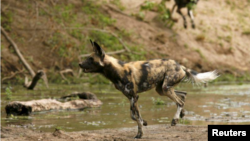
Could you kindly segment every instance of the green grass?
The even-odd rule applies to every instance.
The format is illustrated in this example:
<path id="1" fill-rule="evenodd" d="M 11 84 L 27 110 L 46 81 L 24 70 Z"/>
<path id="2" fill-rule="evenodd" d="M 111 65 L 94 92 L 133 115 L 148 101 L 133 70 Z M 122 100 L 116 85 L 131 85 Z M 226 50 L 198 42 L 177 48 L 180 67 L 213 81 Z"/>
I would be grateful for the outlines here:
<path id="1" fill-rule="evenodd" d="M 111 18 L 108 14 L 105 13 L 105 11 L 103 11 L 100 5 L 95 3 L 94 1 L 84 1 L 84 6 L 82 8 L 82 12 L 88 15 L 89 18 L 96 26 L 101 27 L 109 26 L 115 23 L 116 21 L 116 20 Z"/>
<path id="2" fill-rule="evenodd" d="M 12 92 L 10 88 L 11 87 L 7 87 L 5 90 L 6 95 L 6 99 L 9 100 L 13 99 L 12 98 Z"/>
<path id="3" fill-rule="evenodd" d="M 170 9 L 166 8 L 165 4 L 165 0 L 161 1 L 161 3 L 157 4 L 154 2 L 148 1 L 148 0 L 146 1 L 141 5 L 140 10 L 138 13 L 134 14 L 131 15 L 134 16 L 139 20 L 144 21 L 146 15 L 148 11 L 149 11 L 153 10 L 157 12 L 158 14 L 157 18 L 160 23 L 161 21 L 164 25 L 165 26 L 171 28 L 173 27 L 174 23 L 171 19 L 171 14 Z"/>
<path id="4" fill-rule="evenodd" d="M 125 9 L 125 8 L 122 4 L 120 0 L 112 0 L 111 3 L 115 5 L 122 11 L 126 10 Z"/>
<path id="5" fill-rule="evenodd" d="M 213 81 L 216 82 L 244 82 L 248 81 L 249 83 L 250 79 L 250 73 L 246 73 L 238 76 L 236 76 L 232 74 L 227 73 L 225 74 L 221 74 L 218 78 Z"/>
<path id="6" fill-rule="evenodd" d="M 187 50 L 189 48 L 188 44 L 184 44 L 184 46 Z"/>
<path id="7" fill-rule="evenodd" d="M 59 126 L 54 129 L 56 130 L 62 130 L 63 128 Z"/>
<path id="8" fill-rule="evenodd" d="M 181 121 L 179 121 L 181 124 L 190 125 L 191 122 L 190 121 L 186 119 L 180 119 L 182 118 L 178 119 Z"/>
<path id="9" fill-rule="evenodd" d="M 107 33 L 99 31 L 90 31 L 90 33 L 89 38 L 96 41 L 102 46 L 104 47 L 106 52 L 109 51 L 111 51 L 123 49 L 122 45 L 121 44 L 118 39 L 109 33 Z"/>
<path id="10" fill-rule="evenodd" d="M 201 35 L 196 36 L 195 40 L 201 42 L 205 41 L 206 38 L 204 34 L 199 34 Z"/>
<path id="11" fill-rule="evenodd" d="M 165 105 L 166 104 L 165 101 L 164 101 L 160 98 L 155 99 L 153 96 L 152 99 L 153 104 L 158 105 Z"/>
<path id="12" fill-rule="evenodd" d="M 152 10 L 156 5 L 155 3 L 147 0 L 148 1 L 146 1 L 141 5 L 140 10 L 143 10 L 141 11 L 146 10 L 144 11 L 148 10 Z"/>
<path id="13" fill-rule="evenodd" d="M 7 12 L 3 12 L 1 15 L 1 24 L 3 28 L 7 31 L 11 31 L 11 25 L 13 21 L 13 14 L 14 16 L 13 12 L 9 11 L 5 11 Z"/>
<path id="14" fill-rule="evenodd" d="M 0 52 L 3 50 L 4 46 L 2 45 L 0 45 Z"/>
<path id="15" fill-rule="evenodd" d="M 229 43 L 233 42 L 232 41 L 232 36 L 228 35 L 229 36 L 218 36 L 218 39 L 223 40 Z"/>
<path id="16" fill-rule="evenodd" d="M 195 49 L 194 51 L 198 53 L 202 59 L 205 59 L 205 57 L 199 49 Z"/>
<path id="17" fill-rule="evenodd" d="M 250 30 L 246 30 L 242 32 L 242 35 L 248 35 L 249 37 L 250 33 Z"/>
<path id="18" fill-rule="evenodd" d="M 228 35 L 229 36 L 224 37 L 224 40 L 229 43 L 232 41 L 232 36 Z"/>
<path id="19" fill-rule="evenodd" d="M 132 15 L 135 16 L 137 20 L 144 21 L 145 17 L 145 12 L 143 11 L 141 11 L 138 13 Z"/>

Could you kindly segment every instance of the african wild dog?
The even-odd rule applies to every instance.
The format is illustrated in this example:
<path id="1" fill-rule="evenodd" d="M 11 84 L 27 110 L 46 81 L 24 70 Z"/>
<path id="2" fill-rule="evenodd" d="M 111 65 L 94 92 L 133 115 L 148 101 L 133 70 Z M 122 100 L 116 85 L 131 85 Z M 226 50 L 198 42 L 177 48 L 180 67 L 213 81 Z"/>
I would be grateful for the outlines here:
<path id="1" fill-rule="evenodd" d="M 158 59 L 146 61 L 138 61 L 130 62 L 126 63 L 118 60 L 106 54 L 102 48 L 95 42 L 90 41 L 93 47 L 94 52 L 85 60 L 79 64 L 79 65 L 85 73 L 99 73 L 103 75 L 111 81 L 112 81 L 116 88 L 122 92 L 130 101 L 130 110 L 131 118 L 137 122 L 138 126 L 138 132 L 135 138 L 141 138 L 143 134 L 142 125 L 147 126 L 147 121 L 143 120 L 140 114 L 138 106 L 138 101 L 139 97 L 137 93 L 149 90 L 155 87 L 158 93 L 163 96 L 167 96 L 177 104 L 177 111 L 172 121 L 171 125 L 173 126 L 177 123 L 179 118 L 184 116 L 182 109 L 184 105 L 187 92 L 174 91 L 174 87 L 185 78 L 185 75 L 196 83 L 207 82 L 213 80 L 217 77 L 216 71 L 203 73 L 198 73 L 187 68 L 179 64 L 173 60 L 167 59 Z"/>
<path id="2" fill-rule="evenodd" d="M 187 28 L 187 22 L 185 16 L 182 14 L 181 9 L 185 7 L 187 7 L 189 17 L 191 18 L 192 26 L 192 28 L 195 28 L 194 18 L 193 13 L 191 7 L 187 6 L 189 5 L 192 6 L 190 5 L 195 5 L 197 4 L 199 0 L 175 0 L 175 4 L 174 4 L 172 9 L 171 16 L 172 18 L 172 15 L 176 6 L 177 6 L 177 11 L 182 17 L 184 21 L 184 28 Z"/>

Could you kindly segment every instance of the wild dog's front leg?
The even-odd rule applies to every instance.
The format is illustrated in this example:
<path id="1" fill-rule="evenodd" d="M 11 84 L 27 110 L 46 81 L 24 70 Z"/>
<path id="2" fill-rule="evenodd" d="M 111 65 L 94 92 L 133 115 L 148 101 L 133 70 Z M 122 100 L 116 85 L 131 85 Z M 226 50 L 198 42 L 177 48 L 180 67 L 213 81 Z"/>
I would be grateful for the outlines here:
<path id="1" fill-rule="evenodd" d="M 135 115 L 135 113 L 136 115 L 135 110 L 133 110 L 134 106 L 133 107 L 133 102 L 131 101 L 134 101 L 130 99 L 130 111 L 131 119 L 135 121 L 136 121 Z M 147 121 L 143 119 L 143 126 L 147 126 Z"/>
<path id="2" fill-rule="evenodd" d="M 138 126 L 138 132 L 136 136 L 134 137 L 137 138 L 141 138 L 143 135 L 142 125 L 146 126 L 147 124 L 147 122 L 143 120 L 140 114 L 137 102 L 138 102 L 139 96 L 137 95 L 135 96 L 134 96 L 130 99 L 131 111 L 131 118 L 137 122 Z"/>
<path id="3" fill-rule="evenodd" d="M 179 13 L 181 15 L 184 21 L 184 28 L 187 28 L 187 22 L 185 17 L 181 11 L 181 10 L 178 6 L 177 13 Z"/>

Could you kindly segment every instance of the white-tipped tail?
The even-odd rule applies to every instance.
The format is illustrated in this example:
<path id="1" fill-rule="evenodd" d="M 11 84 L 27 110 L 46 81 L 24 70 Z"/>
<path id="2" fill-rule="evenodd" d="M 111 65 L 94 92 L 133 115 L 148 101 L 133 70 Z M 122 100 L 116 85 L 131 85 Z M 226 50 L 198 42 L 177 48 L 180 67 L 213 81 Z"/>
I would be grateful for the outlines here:
<path id="1" fill-rule="evenodd" d="M 212 71 L 208 72 L 195 74 L 192 74 L 193 81 L 196 83 L 205 83 L 211 81 L 215 79 L 219 76 L 217 72 L 218 71 Z"/>

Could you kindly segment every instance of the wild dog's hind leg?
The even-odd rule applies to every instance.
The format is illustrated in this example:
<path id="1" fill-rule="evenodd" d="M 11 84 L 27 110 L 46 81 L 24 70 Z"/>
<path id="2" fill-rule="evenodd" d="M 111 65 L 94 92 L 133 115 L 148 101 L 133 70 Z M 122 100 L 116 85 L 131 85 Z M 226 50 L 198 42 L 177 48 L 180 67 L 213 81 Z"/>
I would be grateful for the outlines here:
<path id="1" fill-rule="evenodd" d="M 179 91 L 175 90 L 175 92 L 177 95 L 178 96 L 182 99 L 182 101 L 186 102 L 185 101 L 187 93 L 182 91 Z M 186 110 L 182 109 L 180 114 L 180 118 L 183 118 L 185 115 L 185 111 Z M 177 107 L 178 109 L 178 104 Z"/>
<path id="2" fill-rule="evenodd" d="M 183 118 L 185 115 L 185 110 L 183 109 L 184 105 L 182 106 L 180 106 L 180 105 L 176 103 L 177 107 L 177 111 L 171 123 L 172 126 L 175 126 L 177 123 L 179 118 Z M 176 93 L 178 97 L 180 97 L 183 102 L 185 102 L 186 97 L 187 93 L 182 91 L 176 91 L 175 89 L 175 93 Z"/>
<path id="3" fill-rule="evenodd" d="M 143 135 L 142 125 L 146 126 L 147 124 L 147 122 L 143 120 L 140 114 L 139 109 L 137 104 L 139 97 L 137 94 L 136 96 L 131 98 L 130 100 L 131 110 L 131 118 L 136 121 L 137 121 L 138 127 L 138 132 L 136 136 L 134 137 L 137 138 L 141 138 Z"/>
<path id="4" fill-rule="evenodd" d="M 176 96 L 179 96 L 182 100 L 183 101 L 185 102 L 186 94 L 188 93 L 184 92 L 175 90 L 174 92 L 178 95 Z M 156 86 L 156 90 L 159 95 L 164 96 L 164 94 L 162 88 L 163 83 L 160 83 L 160 84 Z M 186 110 L 182 109 L 179 116 L 181 117 L 179 118 L 183 118 L 185 115 L 185 111 Z M 178 104 L 177 107 L 178 109 Z"/>
<path id="5" fill-rule="evenodd" d="M 165 85 L 164 83 L 162 87 L 163 91 L 163 95 L 169 96 L 168 97 L 179 105 L 182 106 L 184 106 L 184 101 L 178 96 L 176 94 L 172 86 L 168 86 L 167 83 Z"/>
<path id="6" fill-rule="evenodd" d="M 181 73 L 175 72 L 169 72 L 165 77 L 162 87 L 162 88 L 164 95 L 168 96 L 169 98 L 175 102 L 176 102 L 177 106 L 177 111 L 172 121 L 171 125 L 174 126 L 175 126 L 178 121 L 180 117 L 181 112 L 184 105 L 184 102 L 182 98 L 176 94 L 173 87 L 179 83 L 182 79 L 185 76 Z"/>

